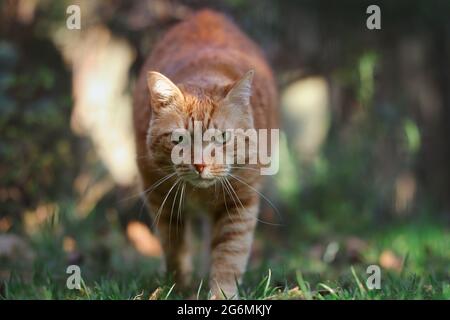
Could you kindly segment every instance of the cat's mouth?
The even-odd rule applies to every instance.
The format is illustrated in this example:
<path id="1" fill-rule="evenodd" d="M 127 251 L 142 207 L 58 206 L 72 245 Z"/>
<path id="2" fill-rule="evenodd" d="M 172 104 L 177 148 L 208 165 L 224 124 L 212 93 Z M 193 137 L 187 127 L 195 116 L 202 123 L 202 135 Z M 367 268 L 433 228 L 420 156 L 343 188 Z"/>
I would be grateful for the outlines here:
<path id="1" fill-rule="evenodd" d="M 195 177 L 194 177 L 186 179 L 192 186 L 200 188 L 207 188 L 212 186 L 216 183 L 216 179 L 214 178 L 206 178 L 206 179 L 199 176 Z"/>
<path id="2" fill-rule="evenodd" d="M 179 177 L 190 184 L 195 187 L 202 188 L 207 188 L 215 185 L 218 180 L 226 175 L 228 171 L 227 169 L 220 169 L 202 168 L 202 170 L 196 170 L 194 165 L 192 168 L 184 166 L 176 167 L 176 171 Z"/>

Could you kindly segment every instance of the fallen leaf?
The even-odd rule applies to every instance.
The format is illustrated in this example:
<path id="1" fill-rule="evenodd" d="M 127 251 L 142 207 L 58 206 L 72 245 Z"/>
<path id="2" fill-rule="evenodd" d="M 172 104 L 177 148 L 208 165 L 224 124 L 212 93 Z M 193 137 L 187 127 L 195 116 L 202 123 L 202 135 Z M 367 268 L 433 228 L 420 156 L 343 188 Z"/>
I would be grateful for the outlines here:
<path id="1" fill-rule="evenodd" d="M 158 238 L 151 233 L 148 227 L 144 224 L 137 221 L 133 221 L 128 224 L 127 229 L 127 235 L 131 242 L 138 252 L 146 256 L 153 256 L 151 257 L 159 256 L 163 253 Z"/>
<path id="2" fill-rule="evenodd" d="M 396 255 L 393 251 L 389 250 L 384 250 L 380 256 L 379 261 L 380 264 L 383 268 L 398 271 L 398 272 L 402 270 L 402 259 Z"/>

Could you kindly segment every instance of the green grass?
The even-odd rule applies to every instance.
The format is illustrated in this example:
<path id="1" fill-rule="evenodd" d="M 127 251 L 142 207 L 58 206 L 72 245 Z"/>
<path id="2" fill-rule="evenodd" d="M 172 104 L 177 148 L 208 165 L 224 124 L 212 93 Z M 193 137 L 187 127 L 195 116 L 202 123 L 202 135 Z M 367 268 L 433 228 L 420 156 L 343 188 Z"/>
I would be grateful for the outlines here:
<path id="1" fill-rule="evenodd" d="M 299 276 L 297 280 L 282 286 L 275 286 L 267 275 L 259 283 L 247 282 L 240 286 L 240 298 L 245 299 L 297 299 L 342 300 L 365 299 L 450 299 L 450 286 L 448 282 L 444 282 L 431 276 L 403 275 L 399 276 L 390 274 L 382 280 L 382 288 L 378 290 L 369 290 L 364 284 L 363 278 L 365 274 L 355 275 L 353 279 L 346 274 L 333 281 L 316 282 L 310 283 Z M 112 278 L 103 277 L 89 284 L 83 283 L 81 290 L 69 290 L 65 288 L 65 282 L 47 273 L 42 275 L 36 275 L 31 283 L 13 279 L 5 284 L 3 299 L 144 299 L 149 299 L 152 295 L 158 299 L 205 299 L 209 297 L 203 281 L 200 281 L 198 289 L 188 293 L 181 293 L 176 291 L 176 286 L 156 274 L 118 274 Z"/>
<path id="2" fill-rule="evenodd" d="M 256 250 L 243 283 L 239 286 L 240 298 L 245 299 L 437 299 L 450 299 L 450 236 L 446 228 L 441 224 L 424 220 L 410 223 L 397 223 L 357 236 L 365 242 L 365 248 L 358 253 L 358 257 L 349 257 L 344 245 L 348 235 L 324 235 L 313 241 L 295 240 L 295 233 L 290 234 L 287 245 L 265 240 L 268 236 L 266 230 L 259 230 L 254 246 L 263 246 L 264 250 Z M 61 206 L 59 215 L 50 219 L 37 230 L 27 236 L 36 256 L 32 265 L 10 265 L 5 268 L 12 273 L 1 284 L 0 294 L 2 299 L 148 299 L 152 296 L 156 299 L 208 299 L 207 280 L 195 276 L 190 290 L 180 291 L 169 278 L 159 273 L 160 259 L 141 256 L 127 241 L 118 221 L 114 215 L 102 215 L 100 211 L 94 211 L 86 218 L 76 217 L 70 205 L 65 208 Z M 80 264 L 83 280 L 81 291 L 66 289 L 66 266 L 72 263 L 69 256 L 63 249 L 63 238 L 68 235 L 76 239 L 77 249 L 82 257 Z M 403 262 L 400 270 L 381 269 L 381 290 L 369 290 L 366 285 L 366 269 L 369 264 L 378 264 L 378 258 L 387 249 Z M 324 259 L 324 253 L 331 248 L 338 249 L 333 260 Z M 324 248 L 320 255 L 314 254 L 318 247 Z"/>

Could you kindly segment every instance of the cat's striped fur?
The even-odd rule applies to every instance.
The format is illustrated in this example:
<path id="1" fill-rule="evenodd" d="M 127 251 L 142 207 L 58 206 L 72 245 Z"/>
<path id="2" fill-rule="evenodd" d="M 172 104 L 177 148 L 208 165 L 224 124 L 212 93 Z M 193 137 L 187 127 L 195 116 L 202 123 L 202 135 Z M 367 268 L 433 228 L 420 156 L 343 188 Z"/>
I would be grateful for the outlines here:
<path id="1" fill-rule="evenodd" d="M 144 66 L 136 88 L 134 100 L 134 120 L 137 149 L 137 161 L 145 197 L 154 218 L 164 251 L 167 270 L 173 273 L 178 284 L 185 284 L 189 281 L 192 270 L 190 239 L 190 218 L 198 213 L 209 219 L 212 225 L 210 283 L 213 296 L 220 298 L 224 292 L 228 297 L 236 296 L 236 282 L 244 273 L 251 246 L 258 213 L 260 199 L 257 190 L 261 189 L 262 179 L 256 166 L 207 165 L 208 174 L 214 176 L 213 184 L 203 184 L 200 177 L 195 182 L 188 180 L 200 172 L 192 165 L 172 166 L 170 155 L 173 146 L 169 132 L 178 127 L 189 128 L 191 121 L 201 121 L 204 129 L 214 127 L 222 129 L 235 128 L 277 128 L 277 115 L 276 111 L 277 93 L 271 70 L 259 48 L 228 19 L 219 13 L 209 10 L 201 10 L 172 28 L 156 45 Z"/>

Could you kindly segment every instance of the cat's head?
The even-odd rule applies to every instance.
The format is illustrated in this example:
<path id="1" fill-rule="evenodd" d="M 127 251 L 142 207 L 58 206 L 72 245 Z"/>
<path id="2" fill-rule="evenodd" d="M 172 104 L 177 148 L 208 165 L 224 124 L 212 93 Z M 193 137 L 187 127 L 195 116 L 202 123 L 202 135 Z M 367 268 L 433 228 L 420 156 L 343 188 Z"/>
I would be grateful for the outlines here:
<path id="1" fill-rule="evenodd" d="M 214 185 L 216 181 L 227 176 L 233 169 L 234 161 L 225 161 L 223 157 L 217 160 L 213 157 L 206 160 L 202 157 L 194 160 L 194 131 L 201 129 L 202 134 L 208 131 L 219 132 L 221 136 L 217 136 L 207 141 L 201 141 L 203 150 L 210 148 L 220 148 L 225 156 L 227 148 L 237 148 L 235 137 L 229 134 L 230 130 L 239 129 L 253 129 L 254 125 L 250 100 L 252 88 L 253 71 L 251 70 L 239 80 L 222 88 L 215 88 L 205 92 L 194 85 L 177 85 L 163 75 L 157 72 L 149 72 L 147 80 L 152 110 L 152 117 L 148 132 L 147 143 L 151 157 L 157 166 L 165 171 L 174 171 L 178 177 L 197 187 L 205 188 Z M 177 164 L 173 161 L 172 152 L 175 147 L 182 143 L 189 143 L 191 152 L 188 158 Z M 182 130 L 189 136 L 175 141 L 173 133 Z"/>

